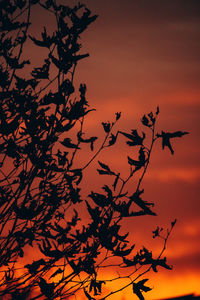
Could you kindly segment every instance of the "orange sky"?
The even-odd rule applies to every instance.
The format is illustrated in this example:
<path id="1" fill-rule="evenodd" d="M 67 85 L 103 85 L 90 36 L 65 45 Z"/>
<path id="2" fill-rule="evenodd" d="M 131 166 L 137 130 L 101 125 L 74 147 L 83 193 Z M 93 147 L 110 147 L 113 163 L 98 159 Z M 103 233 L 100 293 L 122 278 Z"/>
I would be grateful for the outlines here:
<path id="1" fill-rule="evenodd" d="M 89 134 L 97 135 L 102 133 L 101 121 L 113 120 L 115 112 L 122 111 L 122 116 L 116 128 L 126 131 L 140 127 L 139 121 L 144 114 L 156 109 L 159 104 L 161 112 L 158 125 L 161 130 L 172 131 L 181 130 L 190 132 L 190 134 L 174 142 L 175 156 L 171 155 L 168 149 L 161 151 L 161 144 L 154 149 L 148 173 L 143 184 L 146 200 L 155 202 L 155 210 L 159 216 L 142 217 L 137 220 L 126 222 L 125 227 L 141 246 L 146 245 L 158 252 L 158 246 L 152 238 L 152 231 L 158 225 L 166 227 L 177 217 L 178 222 L 168 244 L 167 253 L 169 265 L 174 264 L 173 271 L 162 270 L 156 274 L 150 275 L 149 286 L 155 288 L 147 294 L 147 299 L 153 299 L 191 293 L 200 294 L 199 282 L 200 278 L 200 222 L 199 218 L 200 206 L 197 192 L 200 175 L 199 152 L 199 133 L 200 65 L 199 61 L 200 45 L 200 2 L 196 0 L 176 0 L 170 1 L 150 0 L 84 0 L 94 14 L 98 13 L 99 17 L 82 36 L 83 52 L 90 52 L 90 57 L 79 63 L 76 76 L 77 86 L 81 82 L 86 82 L 88 90 L 88 100 L 91 106 L 98 110 L 88 115 L 87 128 Z M 127 170 L 126 164 L 128 147 L 123 146 L 125 141 L 122 137 L 115 149 L 105 152 L 98 159 L 119 169 L 126 174 Z M 98 175 L 91 170 L 85 180 L 90 183 L 91 188 L 101 186 Z M 130 289 L 109 299 L 123 300 L 135 299 Z M 42 17 L 36 14 L 31 17 L 36 18 Z M 50 28 L 54 26 L 46 21 Z M 97 161 L 93 164 L 97 167 Z"/>
<path id="2" fill-rule="evenodd" d="M 99 14 L 99 18 L 91 26 L 83 38 L 84 49 L 90 53 L 90 58 L 80 63 L 77 76 L 78 80 L 86 82 L 88 87 L 88 98 L 92 107 L 96 108 L 97 112 L 91 114 L 88 124 L 90 132 L 98 131 L 101 121 L 112 120 L 115 111 L 122 111 L 122 117 L 118 126 L 122 129 L 133 129 L 138 127 L 138 123 L 143 114 L 153 109 L 159 104 L 161 112 L 159 122 L 160 129 L 189 131 L 190 135 L 174 142 L 175 156 L 171 155 L 168 150 L 161 152 L 159 145 L 154 151 L 149 171 L 144 182 L 145 194 L 147 199 L 156 203 L 155 207 L 158 217 L 145 217 L 133 222 L 126 223 L 131 235 L 140 237 L 142 245 L 146 240 L 153 250 L 154 246 L 151 237 L 151 230 L 158 225 L 167 226 L 172 219 L 177 218 L 178 222 L 169 242 L 167 251 L 169 263 L 174 265 L 173 271 L 162 271 L 152 276 L 149 282 L 154 289 L 146 295 L 147 299 L 153 299 L 191 293 L 200 294 L 200 222 L 199 218 L 200 206 L 198 189 L 200 176 L 199 153 L 199 143 L 200 65 L 199 61 L 200 45 L 200 2 L 191 0 L 183 1 L 151 1 L 121 0 L 98 1 L 91 0 L 86 2 L 93 12 Z M 102 161 L 106 162 L 125 171 L 126 149 L 119 144 L 118 148 L 107 152 L 101 156 Z M 128 300 L 133 298 L 131 291 L 125 291 L 123 300 Z M 121 295 L 116 297 L 112 299 L 121 299 Z M 136 227 L 136 233 L 131 231 Z"/>

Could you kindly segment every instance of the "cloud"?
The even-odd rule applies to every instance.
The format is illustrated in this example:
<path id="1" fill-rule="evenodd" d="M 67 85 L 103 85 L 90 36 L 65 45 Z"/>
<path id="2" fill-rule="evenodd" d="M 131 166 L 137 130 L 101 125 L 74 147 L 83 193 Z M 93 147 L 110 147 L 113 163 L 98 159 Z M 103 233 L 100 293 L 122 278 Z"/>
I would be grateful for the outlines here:
<path id="1" fill-rule="evenodd" d="M 175 271 L 171 270 L 173 271 L 167 272 L 161 271 L 158 278 L 157 274 L 152 274 L 151 279 L 151 283 L 153 287 L 153 290 L 149 292 L 150 293 L 146 296 L 150 297 L 147 299 L 160 299 L 170 297 L 176 297 L 197 292 L 194 294 L 198 295 L 200 292 L 199 281 L 200 279 L 199 272 L 194 273 L 192 272 L 185 273 L 183 272 L 179 274 L 175 273 Z"/>
<path id="2" fill-rule="evenodd" d="M 155 180 L 155 179 L 163 182 L 178 181 L 193 183 L 200 179 L 200 167 L 188 168 L 180 167 L 178 168 L 168 168 L 162 169 L 152 170 L 150 174 L 148 174 L 146 178 L 147 178 L 150 180 Z"/>

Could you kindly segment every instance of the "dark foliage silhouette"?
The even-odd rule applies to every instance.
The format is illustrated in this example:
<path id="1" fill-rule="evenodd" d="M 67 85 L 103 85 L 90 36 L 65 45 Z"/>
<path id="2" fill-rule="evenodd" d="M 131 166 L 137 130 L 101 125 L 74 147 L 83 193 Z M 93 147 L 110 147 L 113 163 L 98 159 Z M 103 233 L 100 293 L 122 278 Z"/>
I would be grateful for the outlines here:
<path id="1" fill-rule="evenodd" d="M 164 242 L 160 255 L 155 257 L 152 252 L 144 247 L 139 251 L 133 252 L 135 246 L 128 238 L 128 233 L 121 234 L 122 219 L 146 215 L 156 215 L 153 209 L 153 203 L 144 200 L 142 181 L 148 167 L 153 146 L 158 141 L 162 141 L 162 148 L 168 147 L 172 154 L 174 153 L 171 143 L 172 139 L 184 136 L 187 132 L 176 131 L 171 133 L 165 131 L 157 132 L 155 127 L 160 108 L 143 116 L 141 121 L 146 131 L 141 133 L 135 129 L 129 132 L 119 131 L 115 134 L 112 130 L 122 115 L 117 111 L 113 122 L 102 122 L 102 128 L 105 136 L 100 146 L 96 146 L 97 136 L 90 137 L 83 131 L 85 118 L 95 109 L 90 109 L 86 96 L 86 84 L 81 84 L 77 93 L 74 86 L 74 75 L 78 62 L 90 55 L 81 52 L 80 36 L 97 17 L 82 3 L 70 7 L 54 0 L 1 0 L 0 5 L 0 58 L 0 166 L 0 295 L 1 299 L 59 299 L 66 299 L 82 291 L 87 299 L 105 299 L 132 284 L 133 292 L 139 299 L 144 299 L 143 293 L 152 289 L 146 285 L 148 279 L 140 278 L 151 270 L 157 272 L 160 267 L 172 269 L 163 255 L 167 241 L 176 221 L 172 222 L 170 229 L 165 232 L 159 226 L 153 233 L 153 237 L 161 237 Z M 127 161 L 130 171 L 128 178 L 123 178 L 120 173 L 102 161 L 98 161 L 97 175 L 113 178 L 112 185 L 105 184 L 100 194 L 91 186 L 90 193 L 86 199 L 82 195 L 81 181 L 89 165 L 93 163 L 98 155 L 103 149 L 113 147 L 119 139 L 123 139 L 129 147 L 133 147 L 138 153 L 137 157 L 128 156 Z M 39 38 L 29 31 L 32 25 L 32 10 L 41 9 L 56 21 L 56 27 L 54 33 L 44 27 Z M 33 66 L 31 57 L 25 58 L 27 42 L 47 53 L 41 66 Z M 99 272 L 107 267 L 117 267 L 122 270 L 127 269 L 128 274 L 106 280 Z M 88 146 L 88 163 L 77 166 L 77 159 L 84 143 Z M 119 280 L 126 282 L 123 287 L 112 291 L 104 290 L 108 281 Z M 128 183 L 137 173 L 138 182 L 135 191 L 129 192 L 125 189 Z M 88 213 L 88 221 L 84 223 L 80 213 L 80 206 Z M 150 146 L 148 141 L 151 136 Z"/>

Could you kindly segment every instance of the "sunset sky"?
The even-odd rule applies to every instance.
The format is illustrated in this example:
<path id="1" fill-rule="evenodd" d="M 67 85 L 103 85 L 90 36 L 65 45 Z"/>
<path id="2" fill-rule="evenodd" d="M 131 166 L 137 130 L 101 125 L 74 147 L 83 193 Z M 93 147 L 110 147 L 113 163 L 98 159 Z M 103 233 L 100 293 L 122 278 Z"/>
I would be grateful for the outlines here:
<path id="1" fill-rule="evenodd" d="M 191 134 L 172 141 L 175 152 L 172 156 L 168 148 L 162 151 L 160 142 L 155 148 L 153 152 L 150 165 L 142 186 L 145 190 L 144 199 L 155 203 L 154 210 L 159 216 L 138 217 L 138 220 L 129 220 L 124 223 L 125 231 L 130 231 L 130 236 L 140 247 L 147 246 L 157 253 L 162 249 L 162 244 L 152 239 L 152 232 L 158 225 L 167 228 L 174 219 L 178 221 L 168 242 L 166 253 L 168 264 L 174 266 L 173 271 L 159 270 L 158 274 L 150 274 L 148 285 L 154 289 L 146 294 L 146 299 L 158 299 L 190 293 L 200 294 L 200 202 L 198 190 L 200 174 L 199 145 L 200 91 L 200 0 L 83 0 L 93 13 L 99 15 L 98 19 L 89 27 L 82 37 L 83 53 L 89 52 L 90 57 L 80 62 L 77 69 L 75 80 L 77 87 L 81 83 L 87 83 L 87 98 L 92 108 L 97 110 L 88 115 L 85 132 L 92 135 L 97 135 L 103 138 L 103 133 L 101 122 L 112 121 L 116 112 L 123 112 L 114 132 L 118 130 L 127 131 L 138 128 L 140 133 L 146 130 L 140 123 L 143 114 L 155 111 L 158 104 L 160 108 L 160 112 L 158 124 L 158 131 L 187 131 Z M 127 153 L 131 155 L 131 151 L 125 143 L 125 139 L 121 136 L 115 147 L 103 152 L 98 159 L 108 164 L 126 176 L 129 171 L 127 164 Z M 85 181 L 90 190 L 99 188 L 106 183 L 107 178 L 100 179 L 96 171 L 98 164 L 95 160 L 93 169 L 89 168 Z M 109 299 L 116 300 L 126 300 L 135 299 L 131 288 Z M 36 12 L 31 16 L 32 20 L 38 20 L 38 27 L 42 21 L 42 12 Z M 53 24 L 46 19 L 46 28 L 52 28 Z M 30 53 L 39 60 L 40 56 L 29 49 Z M 41 37 L 34 31 L 36 37 Z M 71 0 L 65 2 L 71 4 Z"/>
<path id="2" fill-rule="evenodd" d="M 89 132 L 99 131 L 101 121 L 112 120 L 115 111 L 121 111 L 122 115 L 118 127 L 122 130 L 141 128 L 139 122 L 143 114 L 155 109 L 158 104 L 161 112 L 158 127 L 165 130 L 174 131 L 178 130 L 189 131 L 190 134 L 174 141 L 175 156 L 171 155 L 168 149 L 161 151 L 161 144 L 154 151 L 149 170 L 144 182 L 145 194 L 147 200 L 155 202 L 155 211 L 159 213 L 157 217 L 146 217 L 127 223 L 127 227 L 132 235 L 141 239 L 141 245 L 146 244 L 158 251 L 151 238 L 151 231 L 158 225 L 166 227 L 175 217 L 179 220 L 169 241 L 166 253 L 170 264 L 174 265 L 173 271 L 160 270 L 158 274 L 152 274 L 149 285 L 155 288 L 145 296 L 149 299 L 155 299 L 190 293 L 200 294 L 200 221 L 199 217 L 200 207 L 198 188 L 200 175 L 199 146 L 200 65 L 199 61 L 200 45 L 200 4 L 198 0 L 163 1 L 127 0 L 121 1 L 117 0 L 91 1 L 85 1 L 94 14 L 98 14 L 99 18 L 92 24 L 83 37 L 83 50 L 90 52 L 90 57 L 84 61 L 80 63 L 77 75 L 78 81 L 86 83 L 88 88 L 88 99 L 92 107 L 98 110 L 89 117 Z M 100 160 L 108 162 L 126 172 L 127 149 L 119 143 L 118 149 L 109 151 L 102 155 Z M 133 298 L 131 290 L 119 295 L 119 299 L 128 300 Z"/>

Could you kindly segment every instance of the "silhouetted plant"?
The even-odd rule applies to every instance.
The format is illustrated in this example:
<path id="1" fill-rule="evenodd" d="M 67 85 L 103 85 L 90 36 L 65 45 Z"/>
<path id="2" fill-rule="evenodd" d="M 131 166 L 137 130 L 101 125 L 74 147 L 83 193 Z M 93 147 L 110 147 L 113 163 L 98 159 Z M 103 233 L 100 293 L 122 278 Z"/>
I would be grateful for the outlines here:
<path id="1" fill-rule="evenodd" d="M 87 299 L 105 299 L 132 284 L 134 294 L 140 299 L 144 299 L 142 293 L 150 290 L 142 276 L 151 270 L 157 272 L 158 267 L 171 269 L 163 255 L 167 241 L 175 222 L 171 222 L 171 227 L 163 237 L 159 226 L 153 233 L 153 237 L 160 237 L 164 239 L 164 246 L 159 256 L 155 258 L 150 250 L 144 248 L 133 254 L 134 244 L 128 240 L 128 234 L 121 235 L 121 223 L 124 218 L 132 218 L 143 215 L 157 215 L 152 211 L 153 203 L 143 200 L 142 181 L 148 167 L 153 145 L 161 139 L 163 148 L 168 147 L 173 155 L 171 138 L 181 137 L 188 132 L 177 131 L 172 133 L 163 131 L 157 132 L 155 128 L 159 110 L 143 116 L 141 121 L 148 133 L 140 133 L 135 129 L 128 133 L 121 131 L 113 134 L 113 128 L 120 118 L 121 113 L 116 112 L 114 122 L 102 122 L 105 138 L 98 149 L 95 144 L 97 137 L 84 135 L 83 128 L 85 118 L 91 111 L 86 96 L 86 84 L 80 84 L 79 96 L 75 93 L 74 74 L 79 61 L 89 56 L 81 53 L 80 36 L 96 18 L 84 4 L 78 4 L 71 7 L 63 4 L 56 4 L 56 0 L 1 0 L 0 5 L 1 34 L 0 39 L 0 54 L 1 58 L 0 71 L 0 162 L 1 166 L 0 191 L 0 272 L 0 299 L 9 296 L 13 299 L 37 299 L 42 297 L 46 299 L 66 299 L 82 290 Z M 113 185 L 104 184 L 101 193 L 94 192 L 92 187 L 87 199 L 82 198 L 80 184 L 88 166 L 89 166 L 103 149 L 113 147 L 120 137 L 126 138 L 126 143 L 138 151 L 138 158 L 128 157 L 130 172 L 128 178 L 123 178 L 119 171 L 98 160 L 98 174 L 113 177 Z M 32 9 L 41 9 L 55 18 L 57 29 L 50 34 L 45 26 L 39 39 L 30 34 Z M 31 58 L 24 59 L 26 41 L 32 42 L 32 47 L 45 48 L 46 56 L 42 65 L 33 69 Z M 114 266 L 128 270 L 128 274 L 106 280 L 99 275 L 100 269 Z M 83 166 L 74 163 L 79 154 L 83 143 L 88 144 L 93 155 L 88 155 L 88 162 Z M 129 280 L 123 287 L 113 291 L 103 290 L 109 280 Z M 134 193 L 125 191 L 127 184 L 136 174 L 140 177 Z M 88 223 L 84 224 L 80 216 L 80 202 L 82 207 L 88 214 Z M 150 147 L 146 141 L 146 134 L 151 136 Z M 27 64 L 32 70 L 28 76 Z M 113 257 L 117 263 L 113 265 Z M 27 254 L 29 261 L 27 265 Z"/>

